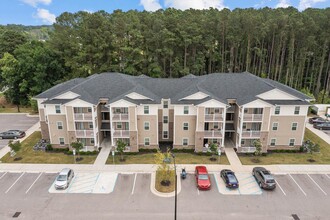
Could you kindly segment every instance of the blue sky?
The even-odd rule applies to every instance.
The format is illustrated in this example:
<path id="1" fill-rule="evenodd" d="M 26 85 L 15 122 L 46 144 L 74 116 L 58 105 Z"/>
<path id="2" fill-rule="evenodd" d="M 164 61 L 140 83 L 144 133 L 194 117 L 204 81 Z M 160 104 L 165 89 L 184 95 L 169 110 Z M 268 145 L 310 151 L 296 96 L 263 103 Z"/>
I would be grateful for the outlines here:
<path id="1" fill-rule="evenodd" d="M 104 10 L 108 12 L 118 9 L 125 11 L 133 9 L 140 10 L 154 11 L 162 8 L 164 9 L 170 7 L 184 10 L 189 8 L 202 9 L 211 7 L 220 9 L 225 7 L 232 10 L 236 8 L 249 8 L 251 7 L 258 8 L 267 6 L 272 8 L 293 6 L 301 11 L 309 7 L 321 8 L 330 7 L 330 0 L 0 0 L 0 24 L 4 25 L 9 24 L 37 25 L 48 24 L 52 24 L 57 16 L 66 11 L 70 12 L 85 11 L 94 12 L 100 10 Z"/>

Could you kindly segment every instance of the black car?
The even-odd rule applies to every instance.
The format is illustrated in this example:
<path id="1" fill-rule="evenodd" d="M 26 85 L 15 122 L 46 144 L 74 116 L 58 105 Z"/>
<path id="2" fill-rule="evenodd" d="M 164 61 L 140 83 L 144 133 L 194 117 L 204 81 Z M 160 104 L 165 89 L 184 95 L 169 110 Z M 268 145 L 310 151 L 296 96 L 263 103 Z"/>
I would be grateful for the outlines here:
<path id="1" fill-rule="evenodd" d="M 327 120 L 321 117 L 320 117 L 316 116 L 318 117 L 313 117 L 309 119 L 309 123 L 312 124 L 317 124 L 326 122 Z"/>
<path id="2" fill-rule="evenodd" d="M 260 188 L 273 190 L 274 189 L 276 188 L 276 182 L 274 178 L 271 174 L 270 171 L 267 170 L 263 167 L 254 167 L 252 173 L 252 174 L 255 178 L 260 187 Z"/>
<path id="3" fill-rule="evenodd" d="M 234 172 L 228 169 L 223 169 L 222 171 L 221 169 L 220 175 L 223 180 L 225 183 L 227 188 L 237 188 L 239 187 L 239 183 L 236 177 Z"/>
<path id="4" fill-rule="evenodd" d="M 25 132 L 24 131 L 16 130 L 10 130 L 0 133 L 0 139 L 16 139 L 21 138 L 25 136 Z"/>
<path id="5" fill-rule="evenodd" d="M 320 130 L 330 130 L 330 122 L 324 122 L 326 123 L 314 124 L 313 127 Z"/>

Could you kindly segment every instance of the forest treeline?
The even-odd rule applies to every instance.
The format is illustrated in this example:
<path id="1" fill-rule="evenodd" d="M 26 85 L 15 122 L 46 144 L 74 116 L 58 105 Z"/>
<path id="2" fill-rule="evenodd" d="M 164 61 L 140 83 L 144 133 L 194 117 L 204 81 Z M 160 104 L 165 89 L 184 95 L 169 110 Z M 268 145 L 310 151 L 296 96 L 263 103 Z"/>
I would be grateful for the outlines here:
<path id="1" fill-rule="evenodd" d="M 93 13 L 84 12 L 70 13 L 66 12 L 57 17 L 56 22 L 51 29 L 47 40 L 43 42 L 30 41 L 19 33 L 4 27 L 0 28 L 0 50 L 1 84 L 7 88 L 7 95 L 13 103 L 26 104 L 29 98 L 62 81 L 77 77 L 85 77 L 93 74 L 107 71 L 124 73 L 132 75 L 144 74 L 153 77 L 181 77 L 188 74 L 202 75 L 217 72 L 242 72 L 247 71 L 258 76 L 276 80 L 315 97 L 320 102 L 329 102 L 330 78 L 330 8 L 322 9 L 314 9 L 310 8 L 300 12 L 292 7 L 287 8 L 237 9 L 230 11 L 229 9 L 189 10 L 182 11 L 171 8 L 154 12 L 123 11 L 117 10 L 112 13 L 101 11 Z"/>

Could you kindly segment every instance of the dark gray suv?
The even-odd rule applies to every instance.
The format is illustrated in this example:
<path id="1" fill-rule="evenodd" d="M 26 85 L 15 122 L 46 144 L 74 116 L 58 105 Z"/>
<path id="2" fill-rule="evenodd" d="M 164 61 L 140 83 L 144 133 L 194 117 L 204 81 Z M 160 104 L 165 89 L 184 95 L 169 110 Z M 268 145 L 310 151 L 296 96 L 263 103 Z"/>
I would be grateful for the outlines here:
<path id="1" fill-rule="evenodd" d="M 276 188 L 276 183 L 274 178 L 269 171 L 262 167 L 256 167 L 254 168 L 253 169 L 252 174 L 255 178 L 260 187 L 260 188 L 273 190 L 274 189 Z"/>

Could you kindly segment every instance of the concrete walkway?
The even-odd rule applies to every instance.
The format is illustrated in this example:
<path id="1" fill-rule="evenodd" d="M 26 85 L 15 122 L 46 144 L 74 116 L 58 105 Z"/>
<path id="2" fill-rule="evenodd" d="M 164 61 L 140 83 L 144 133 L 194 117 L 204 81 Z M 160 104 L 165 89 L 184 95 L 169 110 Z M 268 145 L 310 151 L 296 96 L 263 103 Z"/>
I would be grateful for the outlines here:
<path id="1" fill-rule="evenodd" d="M 307 128 L 322 139 L 328 143 L 330 143 L 330 136 L 322 131 L 314 128 L 312 124 L 308 123 L 306 123 L 306 128 Z"/>
<path id="2" fill-rule="evenodd" d="M 36 131 L 40 131 L 40 123 L 38 122 L 35 124 L 26 131 L 26 136 L 23 138 L 19 139 L 17 139 L 21 142 L 25 140 L 27 138 L 33 133 Z M 1 158 L 7 154 L 9 151 L 10 153 L 10 147 L 9 149 L 8 145 L 6 146 L 1 149 L 0 150 L 0 160 L 1 162 Z"/>
<path id="3" fill-rule="evenodd" d="M 238 170 L 242 169 L 242 164 L 234 149 L 232 148 L 225 148 L 225 152 L 230 164 L 233 168 L 234 171 L 240 171 Z"/>
<path id="4" fill-rule="evenodd" d="M 109 139 L 104 139 L 104 140 L 101 145 L 102 148 L 97 157 L 94 163 L 95 166 L 100 166 L 105 165 L 109 155 L 111 151 L 111 140 Z"/>

